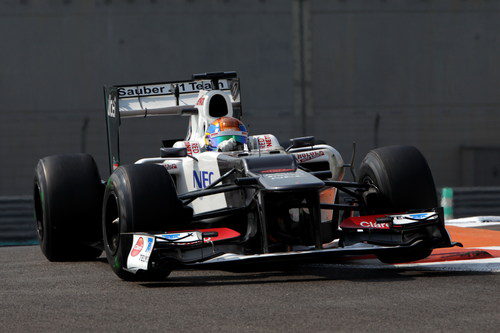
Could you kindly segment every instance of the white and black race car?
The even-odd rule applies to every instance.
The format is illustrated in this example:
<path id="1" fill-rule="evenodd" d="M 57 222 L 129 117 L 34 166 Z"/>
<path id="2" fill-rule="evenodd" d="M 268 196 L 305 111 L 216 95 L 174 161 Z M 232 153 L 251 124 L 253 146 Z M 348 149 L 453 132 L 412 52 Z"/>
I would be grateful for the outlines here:
<path id="1" fill-rule="evenodd" d="M 352 163 L 346 164 L 337 150 L 310 137 L 292 139 L 286 150 L 272 134 L 250 136 L 243 150 L 231 152 L 204 151 L 205 132 L 209 124 L 220 117 L 228 116 L 240 119 L 242 114 L 239 80 L 234 72 L 194 74 L 192 80 L 105 87 L 107 129 L 110 171 L 111 175 L 107 181 L 102 181 L 93 158 L 87 154 L 56 155 L 42 158 L 37 165 L 34 186 L 35 217 L 42 251 L 50 261 L 69 260 L 86 260 L 98 257 L 104 251 L 114 272 L 123 279 L 165 278 L 173 269 L 200 267 L 212 268 L 228 265 L 273 261 L 296 260 L 303 262 L 321 261 L 339 256 L 373 253 L 383 262 L 392 263 L 412 261 L 427 257 L 434 248 L 454 246 L 445 230 L 442 210 L 438 206 L 434 181 L 426 160 L 416 148 L 409 146 L 393 146 L 374 149 L 366 155 L 353 182 L 342 181 L 346 169 L 353 173 Z M 132 164 L 122 164 L 120 159 L 119 124 L 131 118 L 164 115 L 189 116 L 190 124 L 185 140 L 164 140 L 159 157 L 143 158 Z"/>

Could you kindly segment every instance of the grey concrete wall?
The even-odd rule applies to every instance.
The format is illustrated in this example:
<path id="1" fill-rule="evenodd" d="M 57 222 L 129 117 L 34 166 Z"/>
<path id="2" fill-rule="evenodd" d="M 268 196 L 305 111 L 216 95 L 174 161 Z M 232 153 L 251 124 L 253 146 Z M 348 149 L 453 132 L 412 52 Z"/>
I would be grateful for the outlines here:
<path id="1" fill-rule="evenodd" d="M 82 151 L 81 129 L 88 118 L 85 150 L 95 156 L 103 174 L 107 173 L 107 156 L 102 85 L 168 80 L 188 79 L 192 73 L 223 70 L 237 70 L 241 77 L 245 101 L 244 110 L 252 131 L 276 131 L 285 136 L 292 136 L 294 119 L 281 116 L 292 108 L 290 27 L 291 23 L 290 6 L 288 1 L 147 1 L 27 1 L 0 2 L 0 33 L 2 40 L 0 87 L 0 155 L 2 171 L 0 175 L 0 194 L 30 193 L 34 167 L 38 158 L 51 154 Z M 160 138 L 184 137 L 187 127 L 184 119 L 169 117 L 134 121 L 123 125 L 122 143 L 125 158 L 159 154 Z M 265 113 L 270 115 L 265 122 L 261 121 Z"/>
<path id="2" fill-rule="evenodd" d="M 500 124 L 500 1 L 320 1 L 311 3 L 312 57 L 312 90 L 314 103 L 310 132 L 329 133 L 328 138 L 343 151 L 350 149 L 348 139 L 358 141 L 361 153 L 373 147 L 394 144 L 412 144 L 421 149 L 427 157 L 439 185 L 460 185 L 460 146 L 499 146 L 500 133 L 497 129 Z M 487 171 L 477 167 L 473 172 Z M 379 125 L 376 132 L 377 117 Z"/>
<path id="3" fill-rule="evenodd" d="M 56 1 L 13 0 L 0 2 L 0 31 L 2 50 L 0 54 L 0 195 L 30 193 L 34 166 L 39 158 L 50 154 L 85 151 L 95 156 L 104 176 L 108 173 L 103 108 L 102 85 L 109 84 L 184 79 L 197 72 L 237 69 L 242 80 L 244 118 L 253 133 L 272 132 L 285 139 L 307 132 L 328 141 L 348 157 L 352 140 L 358 141 L 360 158 L 372 146 L 400 143 L 417 145 L 428 158 L 439 185 L 460 185 L 459 145 L 491 145 L 500 138 L 496 127 L 500 120 L 499 71 L 500 3 L 492 1 L 360 1 L 305 1 L 306 29 L 297 34 L 297 1 L 218 0 L 124 1 L 107 0 L 93 1 L 74 0 Z M 133 121 L 124 125 L 122 143 L 127 151 L 126 158 L 157 154 L 161 138 L 184 136 L 186 120 L 168 117 Z M 297 100 L 300 82 L 307 84 L 310 93 Z M 310 81 L 297 81 L 297 73 L 301 60 L 305 61 L 302 74 Z M 308 105 L 305 126 L 298 103 L 303 101 Z M 301 35 L 304 52 L 300 59 L 297 52 Z M 380 119 L 378 137 L 374 130 L 376 117 Z"/>

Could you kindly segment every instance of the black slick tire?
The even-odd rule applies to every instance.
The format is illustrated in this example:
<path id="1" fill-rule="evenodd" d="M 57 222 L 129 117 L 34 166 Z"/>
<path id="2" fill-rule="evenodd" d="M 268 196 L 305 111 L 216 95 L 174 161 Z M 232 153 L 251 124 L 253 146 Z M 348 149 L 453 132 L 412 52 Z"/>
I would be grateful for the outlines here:
<path id="1" fill-rule="evenodd" d="M 123 280 L 154 280 L 166 278 L 171 273 L 169 269 L 141 271 L 134 274 L 126 270 L 127 260 L 132 244 L 123 240 L 120 236 L 121 233 L 141 232 L 150 233 L 161 233 L 178 225 L 181 229 L 185 219 L 185 212 L 180 201 L 177 196 L 174 183 L 169 173 L 163 166 L 153 164 L 122 166 L 115 170 L 107 182 L 103 202 L 102 225 L 104 244 L 107 259 L 115 274 Z"/>
<path id="2" fill-rule="evenodd" d="M 368 199 L 367 205 L 368 209 L 368 213 L 391 213 L 413 209 L 424 209 L 437 207 L 437 196 L 434 181 L 429 167 L 423 155 L 414 146 L 389 146 L 371 150 L 362 161 L 358 175 L 358 181 L 362 183 L 368 183 L 375 186 L 377 190 L 376 195 Z"/>
<path id="3" fill-rule="evenodd" d="M 437 207 L 437 196 L 433 177 L 427 162 L 419 150 L 412 146 L 389 146 L 371 150 L 362 161 L 358 175 L 358 182 L 372 185 L 372 189 L 366 192 L 364 196 L 367 211 L 361 211 L 362 215 L 393 213 L 403 212 L 414 209 L 428 209 Z M 418 248 L 383 251 L 377 254 L 378 259 L 385 263 L 394 263 L 415 261 L 429 256 L 432 250 L 423 246 Z"/>
<path id="4" fill-rule="evenodd" d="M 97 258 L 102 253 L 101 249 L 94 247 L 101 239 L 100 219 L 102 203 L 103 187 L 95 161 L 90 155 L 85 154 L 52 155 L 41 159 L 36 166 L 34 184 L 34 195 L 35 217 L 38 237 L 43 254 L 51 261 L 91 260 Z"/>

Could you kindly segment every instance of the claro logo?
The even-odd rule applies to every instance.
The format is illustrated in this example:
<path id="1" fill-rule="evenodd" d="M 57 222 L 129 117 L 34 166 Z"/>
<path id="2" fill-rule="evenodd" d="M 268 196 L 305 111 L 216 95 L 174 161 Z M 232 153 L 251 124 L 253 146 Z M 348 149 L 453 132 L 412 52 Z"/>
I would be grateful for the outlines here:
<path id="1" fill-rule="evenodd" d="M 212 183 L 212 179 L 214 175 L 214 172 L 204 171 L 193 171 L 193 186 L 200 189 L 205 188 Z"/>
<path id="2" fill-rule="evenodd" d="M 376 223 L 372 222 L 362 221 L 361 223 L 360 221 L 360 226 L 370 228 L 388 229 L 389 227 L 388 223 Z"/>
<path id="3" fill-rule="evenodd" d="M 143 248 L 144 244 L 144 240 L 141 236 L 137 241 L 133 248 L 132 253 L 131 251 L 131 256 L 134 257 L 138 255 L 141 251 Z"/>

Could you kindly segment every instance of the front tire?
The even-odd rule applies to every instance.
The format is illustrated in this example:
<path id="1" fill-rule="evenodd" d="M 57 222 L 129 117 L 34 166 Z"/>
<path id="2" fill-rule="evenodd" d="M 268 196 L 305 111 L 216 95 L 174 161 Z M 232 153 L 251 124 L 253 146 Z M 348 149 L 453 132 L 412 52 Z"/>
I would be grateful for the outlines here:
<path id="1" fill-rule="evenodd" d="M 429 167 L 426 160 L 419 150 L 412 146 L 389 146 L 376 149 L 370 151 L 363 160 L 360 167 L 358 181 L 362 183 L 370 184 L 375 190 L 368 194 L 366 202 L 368 213 L 377 214 L 401 212 L 412 209 L 425 209 L 437 207 L 437 196 L 434 181 Z"/>
<path id="2" fill-rule="evenodd" d="M 371 185 L 371 189 L 364 193 L 366 210 L 360 213 L 364 215 L 395 213 L 400 213 L 414 209 L 428 209 L 437 207 L 437 196 L 433 178 L 426 160 L 419 150 L 411 146 L 389 146 L 372 150 L 368 153 L 361 163 L 358 180 L 359 182 Z M 376 257 L 384 263 L 399 263 L 420 260 L 430 255 L 432 249 L 424 245 L 414 248 L 395 249 L 381 252 Z"/>
<path id="3" fill-rule="evenodd" d="M 104 195 L 102 219 L 102 226 L 105 252 L 109 263 L 116 275 L 125 280 L 154 280 L 166 278 L 171 270 L 154 271 L 156 270 L 140 271 L 134 274 L 126 270 L 127 260 L 132 244 L 123 240 L 120 234 L 136 232 L 155 233 L 164 232 L 170 228 L 185 225 L 186 215 L 181 202 L 177 196 L 174 183 L 169 173 L 164 167 L 154 164 L 141 164 L 120 167 L 113 172 L 107 183 Z"/>

